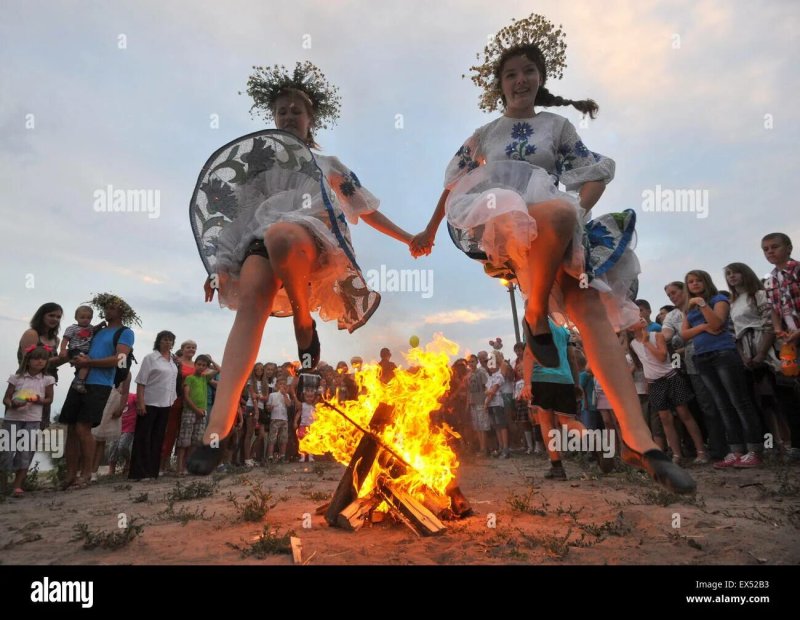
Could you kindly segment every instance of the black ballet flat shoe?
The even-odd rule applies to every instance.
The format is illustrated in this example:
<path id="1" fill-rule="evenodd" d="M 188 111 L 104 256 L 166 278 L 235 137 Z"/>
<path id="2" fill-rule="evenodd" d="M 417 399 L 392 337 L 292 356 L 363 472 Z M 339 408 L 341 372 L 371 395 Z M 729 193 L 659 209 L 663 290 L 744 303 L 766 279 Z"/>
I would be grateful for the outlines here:
<path id="1" fill-rule="evenodd" d="M 523 319 L 523 323 L 525 334 L 526 345 L 530 348 L 536 360 L 541 366 L 549 368 L 556 368 L 560 366 L 560 359 L 558 349 L 554 342 L 552 334 L 548 332 L 543 334 L 534 335 L 527 320 Z"/>
<path id="2" fill-rule="evenodd" d="M 316 322 L 312 320 L 312 330 L 313 330 L 311 343 L 309 345 L 306 349 L 297 348 L 302 371 L 311 370 L 316 368 L 320 360 L 321 345 L 316 328 Z"/>
<path id="3" fill-rule="evenodd" d="M 642 454 L 633 450 L 622 441 L 621 457 L 624 462 L 646 472 L 657 482 L 673 493 L 680 494 L 693 494 L 696 489 L 696 482 L 688 473 L 676 464 L 663 452 L 657 449 L 652 449 Z"/>
<path id="4" fill-rule="evenodd" d="M 194 475 L 208 475 L 214 471 L 221 461 L 222 457 L 221 441 L 220 446 L 214 447 L 204 444 L 194 450 L 189 457 L 187 461 L 187 468 L 188 472 Z"/>

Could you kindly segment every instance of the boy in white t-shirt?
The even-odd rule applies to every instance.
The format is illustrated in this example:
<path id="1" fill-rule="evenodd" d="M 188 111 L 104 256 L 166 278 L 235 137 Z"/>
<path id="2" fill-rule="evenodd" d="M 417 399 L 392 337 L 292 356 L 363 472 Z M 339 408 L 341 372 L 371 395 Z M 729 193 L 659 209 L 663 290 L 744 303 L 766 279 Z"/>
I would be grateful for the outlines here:
<path id="1" fill-rule="evenodd" d="M 280 378 L 276 383 L 277 391 L 270 394 L 266 402 L 266 407 L 271 416 L 267 454 L 268 461 L 273 461 L 273 455 L 276 442 L 278 445 L 278 460 L 282 462 L 285 458 L 288 439 L 288 408 L 291 404 L 291 398 L 289 394 L 286 381 Z"/>
<path id="2" fill-rule="evenodd" d="M 508 421 L 501 390 L 505 380 L 500 368 L 503 362 L 502 354 L 498 351 L 493 351 L 493 355 L 487 362 L 489 377 L 486 387 L 486 398 L 484 403 L 489 415 L 492 427 L 495 431 L 500 448 L 492 455 L 505 459 L 510 458 L 509 442 Z"/>

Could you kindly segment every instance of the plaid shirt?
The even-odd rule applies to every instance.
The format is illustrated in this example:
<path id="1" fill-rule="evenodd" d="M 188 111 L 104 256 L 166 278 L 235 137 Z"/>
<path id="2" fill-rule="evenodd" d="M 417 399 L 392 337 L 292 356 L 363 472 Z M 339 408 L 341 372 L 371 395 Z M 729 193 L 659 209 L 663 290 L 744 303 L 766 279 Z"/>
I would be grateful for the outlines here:
<path id="1" fill-rule="evenodd" d="M 785 269 L 774 268 L 766 282 L 766 291 L 772 308 L 782 317 L 793 316 L 797 322 L 800 317 L 800 262 L 790 259 L 787 264 Z"/>

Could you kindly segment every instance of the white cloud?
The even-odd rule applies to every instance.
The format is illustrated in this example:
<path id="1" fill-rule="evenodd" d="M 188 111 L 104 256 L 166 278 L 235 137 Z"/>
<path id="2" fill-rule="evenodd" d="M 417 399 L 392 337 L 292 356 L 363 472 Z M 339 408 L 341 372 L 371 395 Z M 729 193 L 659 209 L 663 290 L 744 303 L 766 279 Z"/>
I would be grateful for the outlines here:
<path id="1" fill-rule="evenodd" d="M 438 324 L 442 325 L 463 323 L 472 324 L 492 319 L 501 318 L 507 316 L 508 312 L 497 310 L 481 310 L 459 309 L 454 309 L 433 314 L 425 317 L 424 322 L 427 324 Z"/>

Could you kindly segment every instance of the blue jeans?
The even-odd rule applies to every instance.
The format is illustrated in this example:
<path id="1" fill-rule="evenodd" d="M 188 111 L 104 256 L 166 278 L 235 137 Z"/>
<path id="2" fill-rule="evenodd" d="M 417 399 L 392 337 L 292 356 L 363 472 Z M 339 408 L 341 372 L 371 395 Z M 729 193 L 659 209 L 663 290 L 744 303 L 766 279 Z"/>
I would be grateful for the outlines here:
<path id="1" fill-rule="evenodd" d="M 746 442 L 748 451 L 760 452 L 763 446 L 759 418 L 755 407 L 748 394 L 744 365 L 737 350 L 732 349 L 695 355 L 693 360 L 704 384 L 708 389 L 721 415 L 729 447 L 731 452 L 744 453 L 744 445 Z"/>
<path id="2" fill-rule="evenodd" d="M 696 397 L 696 403 L 701 413 L 703 425 L 705 429 L 709 451 L 709 455 L 713 458 L 720 459 L 724 458 L 728 451 L 722 417 L 711 394 L 700 376 L 696 374 L 688 374 Z"/>

